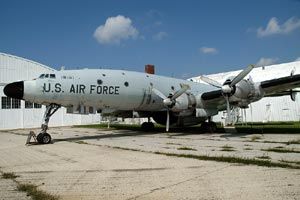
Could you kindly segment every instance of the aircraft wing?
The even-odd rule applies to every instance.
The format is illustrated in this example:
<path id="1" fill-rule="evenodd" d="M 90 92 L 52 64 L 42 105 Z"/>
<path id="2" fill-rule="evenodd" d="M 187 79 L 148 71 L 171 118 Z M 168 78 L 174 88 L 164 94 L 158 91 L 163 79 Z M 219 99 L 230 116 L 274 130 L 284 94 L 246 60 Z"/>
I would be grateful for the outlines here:
<path id="1" fill-rule="evenodd" d="M 280 96 L 284 95 L 288 95 L 287 93 L 285 94 L 284 93 L 289 90 L 296 89 L 294 88 L 300 87 L 300 74 L 297 75 L 289 76 L 276 79 L 273 79 L 261 82 L 260 87 L 261 85 L 261 87 L 265 93 L 264 97 L 265 96 L 276 96 L 276 95 Z"/>
<path id="2" fill-rule="evenodd" d="M 295 93 L 300 92 L 300 91 L 296 90 L 292 90 L 300 87 L 300 74 L 297 75 L 289 76 L 288 76 L 276 79 L 267 80 L 259 83 L 259 87 L 263 90 L 264 94 L 264 97 L 276 96 L 291 95 L 291 92 Z M 210 107 L 210 105 L 216 105 L 222 101 L 224 101 L 224 99 L 221 88 L 217 90 L 211 91 L 203 93 L 201 97 L 205 104 Z"/>

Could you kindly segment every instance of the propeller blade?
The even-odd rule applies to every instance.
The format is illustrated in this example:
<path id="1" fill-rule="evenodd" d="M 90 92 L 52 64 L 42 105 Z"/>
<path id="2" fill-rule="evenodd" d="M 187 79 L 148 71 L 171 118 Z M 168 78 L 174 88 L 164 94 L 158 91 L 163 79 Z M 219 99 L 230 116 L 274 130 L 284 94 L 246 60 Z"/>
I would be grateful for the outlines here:
<path id="1" fill-rule="evenodd" d="M 163 99 L 167 99 L 167 97 L 161 92 L 155 88 L 152 88 L 152 91 L 158 96 Z"/>
<path id="2" fill-rule="evenodd" d="M 221 88 L 222 86 L 220 83 L 214 80 L 204 76 L 200 76 L 200 79 L 205 82 L 209 84 L 210 85 L 214 86 L 218 88 Z"/>
<path id="3" fill-rule="evenodd" d="M 230 88 L 231 87 L 235 85 L 239 82 L 246 76 L 249 74 L 254 67 L 254 65 L 249 65 L 248 67 L 241 72 L 234 78 L 230 84 Z"/>
<path id="4" fill-rule="evenodd" d="M 172 101 L 176 99 L 188 90 L 190 89 L 190 86 L 186 84 L 180 84 L 181 88 L 180 90 L 176 91 L 174 95 L 170 98 L 171 100 Z"/>
<path id="5" fill-rule="evenodd" d="M 225 96 L 227 107 L 227 112 L 226 121 L 226 125 L 227 125 L 231 122 L 230 109 L 229 97 L 227 96 Z"/>
<path id="6" fill-rule="evenodd" d="M 170 131 L 169 130 L 169 109 L 167 109 L 167 114 L 166 127 L 166 132 Z"/>

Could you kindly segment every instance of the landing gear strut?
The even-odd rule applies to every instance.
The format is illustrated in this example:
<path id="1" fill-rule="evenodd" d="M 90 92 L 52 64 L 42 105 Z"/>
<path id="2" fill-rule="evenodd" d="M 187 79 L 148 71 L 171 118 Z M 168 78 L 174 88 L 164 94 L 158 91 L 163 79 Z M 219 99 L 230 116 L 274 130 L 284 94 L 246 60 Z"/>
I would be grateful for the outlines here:
<path id="1" fill-rule="evenodd" d="M 56 104 L 51 104 L 47 106 L 46 105 L 46 110 L 43 119 L 43 124 L 41 126 L 41 131 L 37 136 L 37 141 L 41 144 L 49 144 L 51 142 L 51 138 L 50 134 L 47 133 L 48 127 L 48 125 L 50 118 L 61 106 Z"/>

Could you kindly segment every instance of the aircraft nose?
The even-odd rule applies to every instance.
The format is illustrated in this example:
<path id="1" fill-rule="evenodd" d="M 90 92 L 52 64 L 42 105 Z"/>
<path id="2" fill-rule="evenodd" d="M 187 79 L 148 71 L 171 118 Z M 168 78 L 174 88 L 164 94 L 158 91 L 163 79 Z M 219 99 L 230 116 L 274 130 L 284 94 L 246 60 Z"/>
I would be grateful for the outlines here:
<path id="1" fill-rule="evenodd" d="M 24 82 L 22 81 L 18 81 L 20 82 L 15 82 L 8 84 L 4 87 L 4 91 L 3 89 L 5 95 L 9 97 L 19 99 L 23 99 L 24 91 Z"/>

